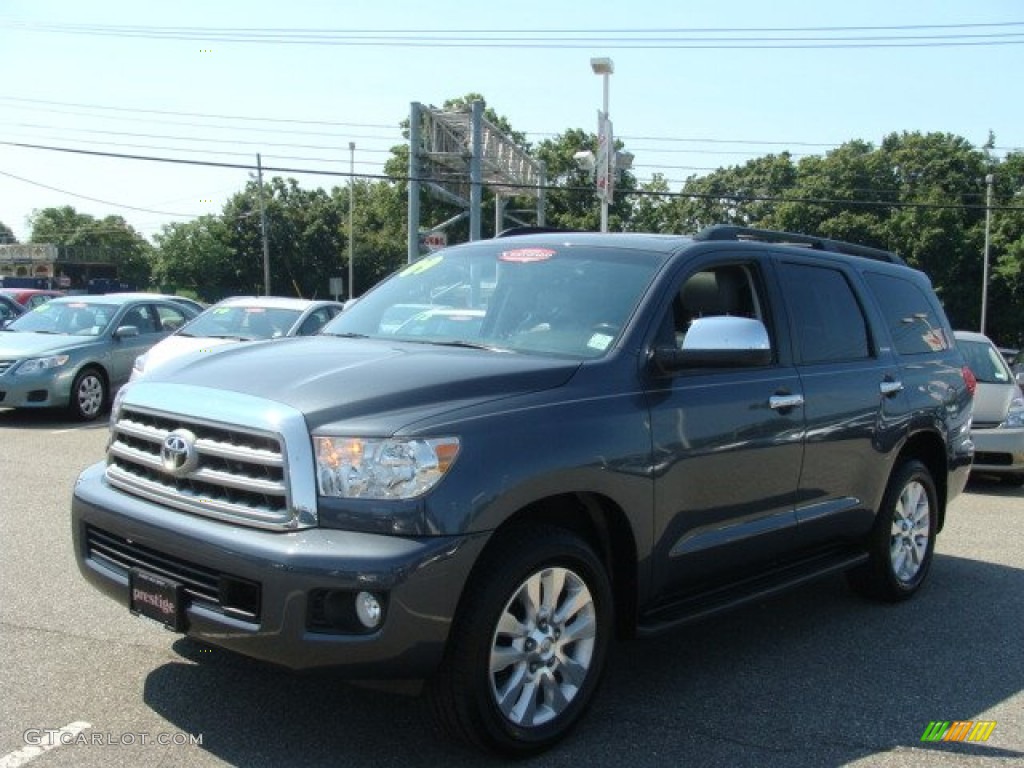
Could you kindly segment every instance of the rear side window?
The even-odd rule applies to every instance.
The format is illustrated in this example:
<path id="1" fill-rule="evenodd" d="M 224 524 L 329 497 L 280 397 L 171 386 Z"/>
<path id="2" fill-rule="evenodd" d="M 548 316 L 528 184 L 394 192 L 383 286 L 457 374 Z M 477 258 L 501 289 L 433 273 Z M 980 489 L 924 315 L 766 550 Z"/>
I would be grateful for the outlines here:
<path id="1" fill-rule="evenodd" d="M 842 272 L 832 268 L 790 263 L 780 264 L 780 277 L 794 327 L 795 340 L 800 359 L 804 363 L 837 362 L 870 358 L 870 345 L 865 316 L 851 286 Z"/>
<path id="2" fill-rule="evenodd" d="M 946 332 L 944 318 L 936 303 L 914 282 L 895 276 L 872 272 L 865 272 L 864 277 L 875 297 L 884 317 L 896 350 L 900 355 L 917 355 L 947 350 L 952 346 Z"/>

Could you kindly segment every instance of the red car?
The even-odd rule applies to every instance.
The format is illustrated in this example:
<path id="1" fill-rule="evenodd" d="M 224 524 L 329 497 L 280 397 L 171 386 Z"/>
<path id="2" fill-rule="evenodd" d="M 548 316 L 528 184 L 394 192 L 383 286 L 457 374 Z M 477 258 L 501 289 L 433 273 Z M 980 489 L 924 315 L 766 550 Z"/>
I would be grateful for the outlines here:
<path id="1" fill-rule="evenodd" d="M 9 296 L 29 310 L 56 297 L 66 295 L 63 291 L 58 290 L 23 288 L 4 288 L 0 287 L 0 292 Z"/>

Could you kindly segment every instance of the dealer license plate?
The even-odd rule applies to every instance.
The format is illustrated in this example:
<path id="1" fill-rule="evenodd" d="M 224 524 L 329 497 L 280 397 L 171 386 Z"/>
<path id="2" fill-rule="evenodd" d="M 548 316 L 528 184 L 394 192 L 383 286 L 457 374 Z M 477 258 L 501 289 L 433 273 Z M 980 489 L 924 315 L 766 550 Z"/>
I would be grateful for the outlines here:
<path id="1" fill-rule="evenodd" d="M 179 583 L 137 568 L 132 568 L 129 573 L 130 613 L 151 619 L 176 632 L 185 632 L 185 623 L 183 592 L 183 585 Z"/>

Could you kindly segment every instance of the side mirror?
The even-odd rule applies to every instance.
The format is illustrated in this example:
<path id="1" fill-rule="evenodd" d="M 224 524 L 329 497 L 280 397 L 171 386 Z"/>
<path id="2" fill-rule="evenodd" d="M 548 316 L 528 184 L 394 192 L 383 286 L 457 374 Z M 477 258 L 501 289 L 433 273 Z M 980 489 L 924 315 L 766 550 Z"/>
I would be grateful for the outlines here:
<path id="1" fill-rule="evenodd" d="M 653 352 L 653 364 L 663 373 L 671 373 L 685 369 L 704 368 L 741 368 L 766 366 L 772 362 L 772 350 L 766 327 L 760 320 L 728 316 L 716 316 L 697 319 L 692 323 L 683 340 L 682 348 L 670 347 L 657 347 Z"/>
<path id="2" fill-rule="evenodd" d="M 119 339 L 136 337 L 140 335 L 138 327 L 133 325 L 127 325 L 118 327 L 114 334 L 114 337 Z"/>

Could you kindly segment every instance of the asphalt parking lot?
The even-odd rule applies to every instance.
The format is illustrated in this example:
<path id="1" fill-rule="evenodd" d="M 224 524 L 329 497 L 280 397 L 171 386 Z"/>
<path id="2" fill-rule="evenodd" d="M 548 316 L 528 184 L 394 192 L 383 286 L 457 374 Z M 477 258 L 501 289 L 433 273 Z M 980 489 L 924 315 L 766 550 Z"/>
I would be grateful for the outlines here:
<path id="1" fill-rule="evenodd" d="M 939 542 L 930 582 L 918 597 L 905 605 L 881 606 L 858 599 L 837 577 L 655 640 L 627 643 L 616 648 L 602 691 L 588 717 L 570 739 L 530 765 L 653 766 L 904 766 L 1024 765 L 1024 490 L 980 479 L 954 502 Z M 382 766 L 491 765 L 501 762 L 468 752 L 435 735 L 419 699 L 352 686 L 329 675 L 297 675 L 212 650 L 134 617 L 84 584 L 73 561 L 68 520 L 71 489 L 78 472 L 103 456 L 106 424 L 81 426 L 51 415 L 0 411 L 0 726 L 0 768 L 66 766 Z M 920 739 L 931 721 L 995 721 L 989 740 L 976 743 L 924 743 Z"/>

